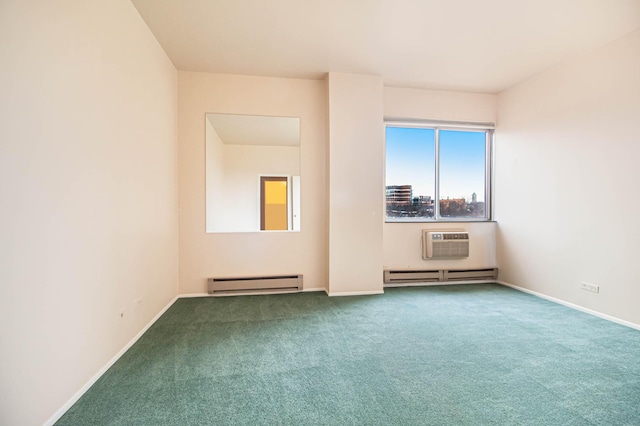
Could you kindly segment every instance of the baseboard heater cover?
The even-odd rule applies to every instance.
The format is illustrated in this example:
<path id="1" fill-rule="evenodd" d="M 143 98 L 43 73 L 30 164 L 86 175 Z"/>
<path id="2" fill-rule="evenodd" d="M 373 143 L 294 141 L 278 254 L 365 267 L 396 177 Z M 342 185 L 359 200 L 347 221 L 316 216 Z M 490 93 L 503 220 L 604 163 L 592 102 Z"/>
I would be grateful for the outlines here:
<path id="1" fill-rule="evenodd" d="M 423 282 L 435 282 L 443 280 L 443 275 L 441 270 L 384 270 L 384 283 L 400 283 Z"/>
<path id="2" fill-rule="evenodd" d="M 430 282 L 464 281 L 479 280 L 493 280 L 497 279 L 498 273 L 498 268 L 488 268 L 484 269 L 450 270 L 384 270 L 384 284 L 405 283 Z"/>
<path id="3" fill-rule="evenodd" d="M 481 269 L 459 270 L 444 270 L 444 281 L 469 280 L 493 280 L 497 279 L 498 273 L 498 268 L 490 268 L 486 269 Z"/>
<path id="4" fill-rule="evenodd" d="M 208 279 L 208 293 L 213 295 L 222 294 L 271 292 L 269 293 L 278 292 L 297 292 L 302 291 L 303 275 L 298 275 L 259 276 L 249 277 L 221 277 Z"/>

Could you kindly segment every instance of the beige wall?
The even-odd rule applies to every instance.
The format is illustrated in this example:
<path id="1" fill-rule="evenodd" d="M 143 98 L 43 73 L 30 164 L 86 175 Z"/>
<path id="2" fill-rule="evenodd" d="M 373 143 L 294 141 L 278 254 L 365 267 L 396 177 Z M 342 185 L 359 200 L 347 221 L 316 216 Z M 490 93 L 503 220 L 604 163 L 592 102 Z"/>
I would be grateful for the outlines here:
<path id="1" fill-rule="evenodd" d="M 1 61 L 0 76 L 0 270 L 0 425 L 41 425 L 51 418 L 177 294 L 177 72 L 132 5 L 126 0 L 99 2 L 71 0 L 64 2 L 3 1 L 0 16 Z"/>
<path id="2" fill-rule="evenodd" d="M 272 274 L 304 274 L 304 289 L 324 289 L 326 285 L 326 247 L 327 221 L 324 213 L 326 196 L 326 94 L 324 81 L 179 72 L 179 110 L 180 236 L 180 293 L 206 293 L 206 278 L 217 276 L 238 276 Z M 302 194 L 301 199 L 301 232 L 258 232 L 207 234 L 205 226 L 205 113 L 223 113 L 299 117 L 301 121 L 300 170 Z"/>
<path id="3" fill-rule="evenodd" d="M 464 222 L 460 223 L 383 223 L 383 240 L 384 268 L 393 269 L 460 269 L 493 267 L 497 266 L 496 254 L 496 222 Z M 389 117 L 411 118 L 452 121 L 491 123 L 496 121 L 497 96 L 491 95 L 399 88 L 384 88 L 384 116 Z M 456 260 L 423 260 L 421 256 L 421 229 L 444 230 L 464 230 L 470 233 L 470 258 Z"/>
<path id="4" fill-rule="evenodd" d="M 414 118 L 423 119 L 488 123 L 495 122 L 497 110 L 497 95 L 427 90 L 405 88 L 385 87 L 384 92 L 384 117 Z"/>
<path id="5" fill-rule="evenodd" d="M 219 208 L 224 198 L 224 146 L 222 141 L 209 120 L 205 120 L 206 150 L 205 148 L 206 162 L 206 226 L 208 233 L 218 229 L 226 222 L 228 209 Z"/>
<path id="6" fill-rule="evenodd" d="M 496 222 L 475 222 L 439 223 L 384 223 L 384 269 L 464 269 L 491 268 L 497 266 L 496 253 Z M 470 232 L 469 258 L 452 260 L 432 259 L 426 260 L 422 259 L 422 246 L 421 237 L 422 229 L 437 230 L 453 230 Z"/>
<path id="7" fill-rule="evenodd" d="M 384 224 L 384 143 L 383 116 L 481 122 L 494 122 L 496 117 L 496 96 L 410 89 L 383 88 L 381 79 L 375 76 L 330 73 L 326 81 L 298 80 L 180 72 L 181 286 L 182 293 L 205 293 L 207 276 L 222 276 L 295 273 L 305 273 L 305 288 L 326 289 L 331 295 L 382 292 L 382 268 L 476 268 L 496 266 L 495 247 L 495 223 L 418 224 L 414 223 Z M 302 235 L 253 233 L 205 234 L 205 205 L 204 114 L 211 112 L 268 115 L 295 116 L 303 118 L 301 158 L 302 192 Z M 469 259 L 450 261 L 425 261 L 421 259 L 420 234 L 424 227 L 436 229 L 465 229 L 473 235 Z M 246 165 L 251 156 L 240 155 L 237 162 L 225 163 L 225 171 L 234 163 Z"/>
<path id="8" fill-rule="evenodd" d="M 384 188 L 383 175 L 384 150 L 383 113 L 383 86 L 381 77 L 349 74 L 330 73 L 328 77 L 329 135 L 329 252 L 329 295 L 382 292 L 382 232 Z"/>
<path id="9" fill-rule="evenodd" d="M 640 255 L 638 218 L 640 177 L 637 166 L 640 153 L 640 29 L 579 58 L 552 69 L 499 95 L 499 115 L 496 142 L 497 239 L 498 261 L 504 281 L 640 325 L 638 273 L 635 263 Z M 601 286 L 599 295 L 579 289 L 581 280 Z"/>

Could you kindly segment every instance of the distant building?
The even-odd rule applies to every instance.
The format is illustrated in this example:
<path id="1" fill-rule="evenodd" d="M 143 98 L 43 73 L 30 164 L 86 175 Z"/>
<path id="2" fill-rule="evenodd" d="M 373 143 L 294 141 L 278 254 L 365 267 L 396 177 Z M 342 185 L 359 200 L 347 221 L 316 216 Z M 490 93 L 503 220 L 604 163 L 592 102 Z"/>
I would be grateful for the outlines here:
<path id="1" fill-rule="evenodd" d="M 444 217 L 467 216 L 467 204 L 465 198 L 456 198 L 452 199 L 446 198 L 448 199 L 440 199 L 440 215 Z"/>
<path id="2" fill-rule="evenodd" d="M 391 185 L 386 187 L 386 205 L 411 205 L 412 197 L 412 185 Z"/>

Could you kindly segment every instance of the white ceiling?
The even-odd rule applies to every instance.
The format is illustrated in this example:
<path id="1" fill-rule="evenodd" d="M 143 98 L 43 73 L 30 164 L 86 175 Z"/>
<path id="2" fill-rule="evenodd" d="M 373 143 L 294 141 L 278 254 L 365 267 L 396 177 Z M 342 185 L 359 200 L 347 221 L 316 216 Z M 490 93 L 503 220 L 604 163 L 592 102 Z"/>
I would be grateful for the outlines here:
<path id="1" fill-rule="evenodd" d="M 598 47 L 640 27 L 640 0 L 131 0 L 178 70 L 304 78 L 323 78 L 328 71 L 381 75 L 388 86 L 497 93 L 554 65 Z"/>

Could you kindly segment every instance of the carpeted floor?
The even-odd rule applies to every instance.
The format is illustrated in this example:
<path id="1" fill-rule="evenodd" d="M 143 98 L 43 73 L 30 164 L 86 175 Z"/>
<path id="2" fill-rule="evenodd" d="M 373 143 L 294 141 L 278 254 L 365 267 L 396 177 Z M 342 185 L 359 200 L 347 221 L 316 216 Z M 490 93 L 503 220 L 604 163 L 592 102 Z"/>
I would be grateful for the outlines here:
<path id="1" fill-rule="evenodd" d="M 640 425 L 640 332 L 498 285 L 489 284 L 387 289 L 383 296 L 329 297 L 322 293 L 187 299 L 179 299 L 125 355 L 59 420 L 58 425 L 555 425 Z"/>

